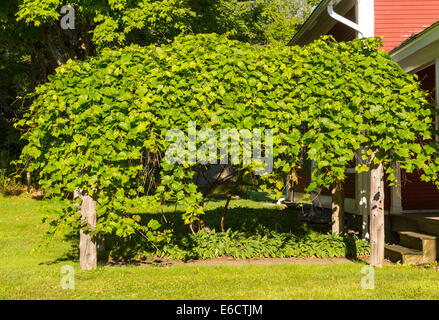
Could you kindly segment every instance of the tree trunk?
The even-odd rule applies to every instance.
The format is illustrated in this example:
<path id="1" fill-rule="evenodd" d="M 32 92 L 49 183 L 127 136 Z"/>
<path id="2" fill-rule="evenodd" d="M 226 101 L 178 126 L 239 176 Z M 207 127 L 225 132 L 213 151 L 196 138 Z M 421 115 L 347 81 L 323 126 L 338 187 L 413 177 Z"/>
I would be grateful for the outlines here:
<path id="1" fill-rule="evenodd" d="M 43 37 L 45 43 L 50 54 L 52 62 L 56 67 L 65 64 L 69 58 L 67 53 L 63 49 L 62 39 L 60 39 L 55 29 L 44 25 L 41 29 L 41 33 Z"/>
<path id="2" fill-rule="evenodd" d="M 199 230 L 204 230 L 209 232 L 211 231 L 209 227 L 206 224 L 205 218 L 205 214 L 203 214 L 199 216 Z"/>
<path id="3" fill-rule="evenodd" d="M 227 200 L 222 212 L 221 221 L 221 231 L 224 232 L 225 232 L 225 228 L 224 224 L 225 216 L 226 213 L 231 199 L 233 195 L 231 192 L 228 196 Z"/>
<path id="4" fill-rule="evenodd" d="M 82 230 L 80 230 L 80 265 L 82 270 L 89 270 L 97 268 L 97 249 L 96 240 L 91 237 L 89 233 Z M 86 221 L 89 228 L 93 231 L 96 227 L 96 203 L 88 194 L 79 196 L 82 198 L 81 211 L 82 216 L 81 221 Z"/>
<path id="5" fill-rule="evenodd" d="M 341 182 L 337 182 L 331 191 L 332 199 L 332 233 L 336 235 L 341 235 L 344 230 L 344 194 L 343 185 Z"/>
<path id="6" fill-rule="evenodd" d="M 95 45 L 93 44 L 92 37 L 90 34 L 91 27 L 89 21 L 83 17 L 79 14 L 80 20 L 80 28 L 81 32 L 80 41 L 82 42 L 81 47 L 85 52 L 84 53 L 85 57 L 88 57 L 96 55 Z"/>
<path id="7" fill-rule="evenodd" d="M 37 85 L 37 77 L 38 71 L 37 62 L 37 58 L 35 53 L 32 53 L 31 56 L 31 90 L 33 91 Z"/>
<path id="8" fill-rule="evenodd" d="M 44 54 L 43 50 L 41 49 L 36 49 L 37 54 L 37 58 L 40 64 L 41 72 L 42 72 L 41 76 L 43 81 L 46 81 L 48 76 L 48 73 L 50 73 L 50 65 L 48 60 Z"/>
<path id="9" fill-rule="evenodd" d="M 370 240 L 371 250 L 370 265 L 374 267 L 382 267 L 384 259 L 384 246 L 385 242 L 384 235 L 385 235 L 384 228 L 384 177 L 383 166 L 381 163 L 379 166 L 375 167 L 371 170 L 370 199 Z"/>
<path id="10" fill-rule="evenodd" d="M 360 183 L 358 187 L 359 189 L 359 197 L 360 195 L 359 201 L 360 211 L 362 218 L 361 235 L 363 240 L 370 240 L 369 225 L 370 199 L 370 178 L 371 180 L 370 172 L 364 172 L 357 174 L 360 179 Z"/>
<path id="11" fill-rule="evenodd" d="M 244 172 L 245 171 L 241 171 L 239 174 L 239 175 L 234 184 L 234 186 L 229 195 L 228 196 L 225 206 L 224 206 L 221 218 L 221 228 L 222 232 L 225 232 L 224 222 L 226 213 L 231 199 L 236 192 L 242 180 L 242 179 Z"/>

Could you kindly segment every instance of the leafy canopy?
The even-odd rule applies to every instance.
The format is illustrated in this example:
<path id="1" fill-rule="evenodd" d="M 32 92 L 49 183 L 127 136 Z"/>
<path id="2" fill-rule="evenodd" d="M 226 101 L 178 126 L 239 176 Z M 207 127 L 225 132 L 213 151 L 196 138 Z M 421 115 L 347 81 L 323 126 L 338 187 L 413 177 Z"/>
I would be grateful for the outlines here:
<path id="1" fill-rule="evenodd" d="M 40 185 L 55 199 L 63 198 L 66 205 L 49 217 L 56 230 L 74 231 L 81 227 L 79 211 L 66 196 L 78 188 L 90 194 L 98 203 L 98 221 L 96 233 L 113 233 L 126 238 L 138 230 L 152 241 L 163 239 L 159 223 L 151 220 L 147 226 L 141 225 L 139 216 L 127 214 L 129 207 L 152 207 L 175 201 L 187 207 L 182 219 L 189 223 L 204 213 L 202 206 L 213 190 L 202 190 L 194 179 L 194 173 L 206 173 L 213 165 L 173 165 L 166 163 L 163 156 L 170 143 L 164 138 L 169 129 L 186 129 L 189 121 L 196 121 L 198 129 L 211 128 L 217 132 L 220 128 L 253 129 L 274 129 L 274 170 L 269 174 L 258 176 L 254 174 L 255 164 L 232 165 L 233 182 L 281 191 L 286 177 L 309 160 L 316 163 L 310 191 L 318 185 L 328 187 L 345 178 L 345 169 L 359 148 L 365 149 L 357 171 L 365 170 L 379 163 L 385 163 L 389 180 L 393 180 L 392 163 L 399 161 L 402 168 L 410 172 L 416 169 L 423 170 L 425 180 L 437 181 L 438 161 L 434 157 L 438 149 L 433 142 L 432 112 L 414 76 L 404 73 L 383 50 L 375 50 L 379 45 L 379 39 L 354 40 L 348 43 L 340 43 L 324 38 L 304 47 L 260 48 L 211 34 L 179 37 L 169 45 L 141 47 L 132 46 L 116 50 L 105 49 L 98 57 L 83 61 L 72 61 L 58 68 L 56 74 L 36 90 L 36 99 L 27 118 L 19 123 L 29 128 L 25 136 L 28 143 L 23 151 L 22 164 L 32 158 L 28 169 L 39 172 Z"/>

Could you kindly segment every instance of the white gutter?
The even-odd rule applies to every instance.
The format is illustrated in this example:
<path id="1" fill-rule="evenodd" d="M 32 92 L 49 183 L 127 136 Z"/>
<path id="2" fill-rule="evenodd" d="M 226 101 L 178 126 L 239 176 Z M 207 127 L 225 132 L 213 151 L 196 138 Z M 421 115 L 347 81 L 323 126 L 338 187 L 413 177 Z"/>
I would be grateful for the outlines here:
<path id="1" fill-rule="evenodd" d="M 334 12 L 333 6 L 333 2 L 329 3 L 327 7 L 327 11 L 330 17 L 344 24 L 358 32 L 357 38 L 365 38 L 374 36 L 374 21 L 375 23 L 374 14 L 375 9 L 374 6 L 374 0 L 357 0 L 356 13 L 358 23 L 354 23 L 354 22 Z"/>
<path id="2" fill-rule="evenodd" d="M 301 38 L 306 31 L 312 28 L 317 22 L 317 20 L 321 13 L 324 12 L 327 5 L 331 0 L 323 0 L 323 1 L 319 3 L 305 22 L 299 29 L 295 35 L 293 37 L 288 43 L 288 45 L 293 45 L 295 40 Z"/>
<path id="3" fill-rule="evenodd" d="M 333 7 L 332 5 L 328 5 L 327 10 L 329 16 L 338 21 L 350 27 L 363 35 L 361 36 L 364 37 L 365 31 L 361 29 L 360 25 L 357 24 L 348 19 L 347 19 L 340 15 L 334 12 Z"/>

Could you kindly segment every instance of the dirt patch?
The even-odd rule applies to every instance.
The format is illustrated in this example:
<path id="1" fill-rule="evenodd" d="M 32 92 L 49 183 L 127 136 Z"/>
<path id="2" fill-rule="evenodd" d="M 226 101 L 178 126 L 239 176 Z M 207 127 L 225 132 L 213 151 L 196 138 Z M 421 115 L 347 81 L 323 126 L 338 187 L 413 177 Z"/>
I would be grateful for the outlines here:
<path id="1" fill-rule="evenodd" d="M 219 257 L 221 258 L 202 260 L 192 260 L 186 261 L 176 260 L 154 259 L 130 263 L 137 265 L 152 265 L 160 267 L 173 266 L 219 266 L 223 265 L 232 266 L 246 266 L 250 265 L 261 266 L 279 265 L 286 264 L 309 265 L 323 265 L 346 264 L 350 264 L 355 262 L 355 260 L 342 257 L 343 258 L 319 258 L 315 257 L 303 258 L 266 258 L 244 259 L 237 259 L 230 257 Z M 113 265 L 124 265 L 124 263 L 113 261 L 109 261 L 108 264 Z"/>

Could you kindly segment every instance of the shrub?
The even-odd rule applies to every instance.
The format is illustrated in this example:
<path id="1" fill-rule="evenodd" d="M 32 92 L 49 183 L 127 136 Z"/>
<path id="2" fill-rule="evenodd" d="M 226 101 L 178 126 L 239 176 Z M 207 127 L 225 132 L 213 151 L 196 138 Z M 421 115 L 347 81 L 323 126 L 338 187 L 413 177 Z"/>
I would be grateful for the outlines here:
<path id="1" fill-rule="evenodd" d="M 152 246 L 139 239 L 128 246 L 119 242 L 113 242 L 109 253 L 109 257 L 116 260 L 125 260 L 129 259 L 140 260 L 147 258 L 162 258 L 182 260 L 199 259 L 211 259 L 221 257 L 230 257 L 243 259 L 260 258 L 313 257 L 323 258 L 334 257 L 355 257 L 371 253 L 369 243 L 354 236 L 339 237 L 331 234 L 322 234 L 314 232 L 309 232 L 305 235 L 298 235 L 262 229 L 255 233 L 250 233 L 228 229 L 227 231 L 218 233 L 213 230 L 209 233 L 205 231 L 201 231 L 195 235 L 191 234 L 173 238 L 169 243 L 163 243 L 156 246 Z"/>

